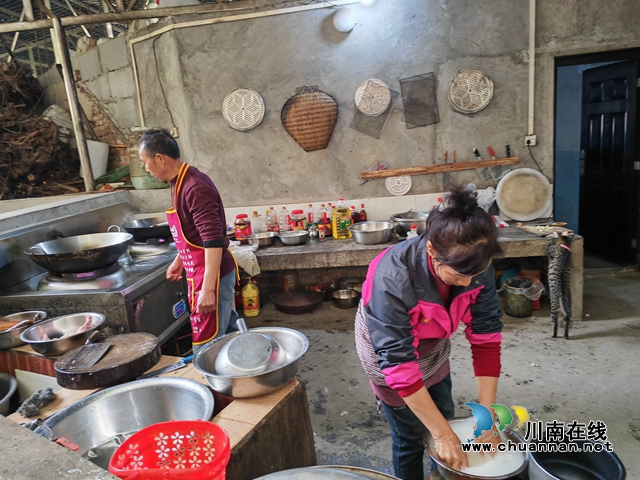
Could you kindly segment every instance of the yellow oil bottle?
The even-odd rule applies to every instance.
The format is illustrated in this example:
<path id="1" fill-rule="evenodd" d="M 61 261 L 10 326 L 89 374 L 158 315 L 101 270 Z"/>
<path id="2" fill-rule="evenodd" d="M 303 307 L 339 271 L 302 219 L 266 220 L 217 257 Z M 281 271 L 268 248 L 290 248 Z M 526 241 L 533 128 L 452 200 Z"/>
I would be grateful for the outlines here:
<path id="1" fill-rule="evenodd" d="M 332 234 L 335 239 L 348 239 L 352 238 L 351 232 L 348 228 L 352 223 L 351 211 L 344 203 L 344 199 L 340 198 L 332 214 Z"/>
<path id="2" fill-rule="evenodd" d="M 249 280 L 242 290 L 242 296 L 243 304 L 244 316 L 251 317 L 258 316 L 260 312 L 259 290 L 257 285 L 255 284 L 249 278 Z"/>

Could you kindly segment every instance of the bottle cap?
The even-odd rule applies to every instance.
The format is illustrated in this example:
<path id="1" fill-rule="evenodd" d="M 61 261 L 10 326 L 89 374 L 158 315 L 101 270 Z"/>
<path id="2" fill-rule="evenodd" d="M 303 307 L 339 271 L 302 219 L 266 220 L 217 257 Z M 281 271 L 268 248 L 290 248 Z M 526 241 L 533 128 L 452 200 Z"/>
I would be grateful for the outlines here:
<path id="1" fill-rule="evenodd" d="M 364 208 L 364 204 L 361 204 L 361 208 L 365 209 Z"/>
<path id="2" fill-rule="evenodd" d="M 249 215 L 243 213 L 241 214 L 236 215 L 236 218 L 247 218 L 248 216 Z"/>
<path id="3" fill-rule="evenodd" d="M 417 225 L 411 225 L 411 229 L 417 229 Z"/>
<path id="4" fill-rule="evenodd" d="M 253 211 L 252 214 L 254 216 L 259 216 L 258 212 L 257 211 Z"/>
<path id="5" fill-rule="evenodd" d="M 296 215 L 297 214 L 302 214 L 304 213 L 303 210 L 299 209 L 295 210 L 292 210 L 292 214 Z"/>
<path id="6" fill-rule="evenodd" d="M 307 206 L 312 208 L 312 204 L 307 204 L 309 205 Z"/>

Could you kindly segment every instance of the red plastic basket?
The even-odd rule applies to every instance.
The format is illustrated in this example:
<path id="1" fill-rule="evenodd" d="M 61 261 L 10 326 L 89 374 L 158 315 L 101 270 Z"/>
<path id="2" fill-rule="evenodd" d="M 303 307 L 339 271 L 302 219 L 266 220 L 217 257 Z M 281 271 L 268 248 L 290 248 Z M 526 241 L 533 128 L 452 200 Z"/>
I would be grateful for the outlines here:
<path id="1" fill-rule="evenodd" d="M 226 469 L 231 453 L 228 435 L 223 428 L 211 422 L 195 420 L 197 421 L 173 421 L 154 424 L 139 431 L 132 436 L 116 450 L 109 464 L 108 471 L 122 479 L 132 480 L 137 479 L 195 479 L 224 480 L 226 476 Z"/>

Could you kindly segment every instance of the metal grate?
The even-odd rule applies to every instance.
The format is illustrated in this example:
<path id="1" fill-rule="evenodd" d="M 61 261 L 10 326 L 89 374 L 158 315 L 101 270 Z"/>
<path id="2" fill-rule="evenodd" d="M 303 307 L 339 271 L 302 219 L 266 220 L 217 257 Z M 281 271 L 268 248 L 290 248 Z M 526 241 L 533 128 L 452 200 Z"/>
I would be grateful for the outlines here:
<path id="1" fill-rule="evenodd" d="M 402 119 L 406 124 L 407 129 L 415 128 L 429 125 L 439 123 L 439 116 L 436 93 L 435 77 L 433 72 L 400 79 L 400 83 L 403 101 L 404 111 Z"/>
<path id="2" fill-rule="evenodd" d="M 365 115 L 363 112 L 356 108 L 350 127 L 358 131 L 374 138 L 379 139 L 386 124 L 395 100 L 399 95 L 399 93 L 389 89 L 390 95 L 390 99 L 389 104 L 385 111 L 378 115 L 374 116 Z M 367 90 L 366 89 L 363 96 L 367 96 Z"/>

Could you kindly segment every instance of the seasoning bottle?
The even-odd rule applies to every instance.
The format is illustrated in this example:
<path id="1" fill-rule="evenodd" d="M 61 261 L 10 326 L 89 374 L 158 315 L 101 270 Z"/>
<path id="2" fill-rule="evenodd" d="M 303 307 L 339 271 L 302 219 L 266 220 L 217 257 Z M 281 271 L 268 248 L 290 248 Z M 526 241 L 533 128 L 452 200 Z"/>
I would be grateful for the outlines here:
<path id="1" fill-rule="evenodd" d="M 348 228 L 352 223 L 351 210 L 345 206 L 343 198 L 340 198 L 337 205 L 332 214 L 332 233 L 334 238 L 339 239 L 348 239 L 352 238 L 351 232 Z"/>
<path id="2" fill-rule="evenodd" d="M 279 214 L 278 221 L 280 229 L 280 231 L 287 231 L 292 230 L 291 223 L 291 216 L 287 209 L 286 210 L 286 206 L 283 206 L 281 211 Z"/>
<path id="3" fill-rule="evenodd" d="M 317 221 L 315 213 L 312 204 L 308 204 L 307 215 L 307 223 L 310 224 L 317 223 Z"/>
<path id="4" fill-rule="evenodd" d="M 306 221 L 307 217 L 302 209 L 291 210 L 293 211 L 291 215 L 290 220 L 293 230 L 306 230 Z"/>
<path id="5" fill-rule="evenodd" d="M 355 206 L 351 206 L 351 211 L 352 223 L 357 223 L 361 221 L 359 212 L 357 212 Z"/>
<path id="6" fill-rule="evenodd" d="M 278 233 L 279 231 L 278 217 L 273 207 L 269 207 L 271 208 L 266 212 L 266 218 L 265 227 L 267 232 L 274 232 Z"/>
<path id="7" fill-rule="evenodd" d="M 283 290 L 284 292 L 288 292 L 294 290 L 298 288 L 298 282 L 299 278 L 297 270 L 286 270 L 282 272 Z"/>
<path id="8" fill-rule="evenodd" d="M 407 232 L 407 239 L 409 239 L 414 238 L 418 236 L 417 227 L 418 226 L 414 224 L 410 226 L 412 227 L 411 228 L 409 232 Z"/>
<path id="9" fill-rule="evenodd" d="M 264 221 L 263 220 L 261 215 L 259 215 L 257 211 L 253 211 L 252 216 L 250 221 L 252 233 L 261 233 L 265 231 Z"/>
<path id="10" fill-rule="evenodd" d="M 360 222 L 364 222 L 367 221 L 367 214 L 364 207 L 364 203 L 362 203 L 361 206 L 361 211 L 359 212 L 360 216 Z"/>
<path id="11" fill-rule="evenodd" d="M 250 221 L 247 214 L 237 214 L 235 222 L 235 238 L 242 243 L 247 243 L 246 237 L 252 233 Z"/>

